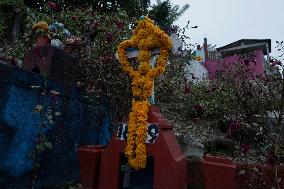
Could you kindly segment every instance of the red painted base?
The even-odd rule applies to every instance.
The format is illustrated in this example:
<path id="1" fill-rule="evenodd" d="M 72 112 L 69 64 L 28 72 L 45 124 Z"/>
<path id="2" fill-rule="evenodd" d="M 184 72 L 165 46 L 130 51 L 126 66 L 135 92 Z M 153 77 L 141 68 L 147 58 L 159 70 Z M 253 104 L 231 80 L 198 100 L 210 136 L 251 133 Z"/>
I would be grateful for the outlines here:
<path id="1" fill-rule="evenodd" d="M 100 166 L 101 156 L 102 152 L 106 149 L 101 146 L 84 146 L 79 149 L 79 154 L 78 152 L 80 164 L 80 172 L 81 180 L 83 184 L 83 189 L 98 189 L 99 180 Z"/>
<path id="2" fill-rule="evenodd" d="M 36 45 L 37 47 L 49 45 L 50 43 L 50 39 L 48 37 L 38 36 L 36 39 Z"/>
<path id="3" fill-rule="evenodd" d="M 174 135 L 172 128 L 166 121 L 160 112 L 160 108 L 156 106 L 152 106 L 149 112 L 148 118 L 148 123 L 155 123 L 159 125 L 160 130 L 158 138 L 154 144 L 147 144 L 147 155 L 154 157 L 154 168 L 153 189 L 186 189 L 187 181 L 187 169 L 186 167 L 187 163 L 186 158 L 182 152 L 178 143 Z M 120 155 L 124 153 L 125 147 L 126 142 L 116 139 L 116 133 L 114 133 L 110 143 L 102 155 L 101 163 L 100 176 L 99 189 L 120 189 Z"/>
<path id="4" fill-rule="evenodd" d="M 206 156 L 202 162 L 205 181 L 205 188 L 208 189 L 233 189 L 234 187 L 235 172 L 236 166 L 231 160 L 225 158 L 210 156 Z"/>
<path id="5" fill-rule="evenodd" d="M 245 164 L 237 164 L 236 172 L 235 187 L 234 189 L 240 189 L 244 188 L 249 189 L 259 188 L 264 189 L 278 188 L 278 184 L 281 189 L 284 188 L 284 167 L 282 166 L 278 166 L 277 169 L 278 177 L 276 180 L 275 173 L 275 168 L 271 166 L 258 164 L 251 164 L 253 165 Z"/>
<path id="6" fill-rule="evenodd" d="M 277 166 L 278 176 L 277 180 L 275 177 L 275 169 L 271 166 L 252 164 L 237 164 L 227 158 L 217 157 L 208 155 L 201 161 L 187 161 L 180 148 L 177 142 L 171 127 L 162 116 L 158 107 L 152 106 L 149 114 L 149 118 L 148 122 L 158 124 L 160 129 L 159 136 L 154 144 L 147 144 L 147 155 L 154 157 L 154 168 L 153 189 L 184 189 L 188 188 L 195 189 L 250 189 L 259 188 L 263 189 L 280 188 L 284 188 L 284 166 Z M 116 139 L 116 133 L 114 133 L 109 145 L 106 149 L 99 147 L 86 147 L 80 148 L 79 153 L 80 167 L 81 177 L 84 189 L 119 189 L 121 184 L 120 166 L 121 156 L 124 152 L 125 146 L 125 141 Z"/>
<path id="7" fill-rule="evenodd" d="M 258 188 L 265 189 L 278 188 L 275 177 L 275 169 L 270 166 L 259 164 L 245 164 L 235 163 L 228 158 L 216 157 L 208 155 L 201 161 L 188 161 L 188 187 L 194 189 L 253 189 Z M 284 166 L 277 166 L 278 176 L 278 182 L 279 188 L 284 188 Z"/>

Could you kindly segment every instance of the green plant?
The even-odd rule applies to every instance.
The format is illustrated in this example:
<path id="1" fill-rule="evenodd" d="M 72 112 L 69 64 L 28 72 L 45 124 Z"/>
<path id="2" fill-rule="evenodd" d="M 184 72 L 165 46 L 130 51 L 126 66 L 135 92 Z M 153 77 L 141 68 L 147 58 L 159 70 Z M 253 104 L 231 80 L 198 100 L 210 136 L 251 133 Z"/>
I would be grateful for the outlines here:
<path id="1" fill-rule="evenodd" d="M 22 0 L 2 0 L 0 3 L 0 7 L 5 8 L 18 8 L 24 6 L 24 1 Z"/>
<path id="2" fill-rule="evenodd" d="M 151 9 L 149 11 L 149 17 L 157 22 L 157 23 L 160 27 L 166 31 L 168 31 L 170 27 L 189 7 L 189 6 L 190 5 L 186 4 L 181 8 L 177 5 L 172 6 L 174 5 L 170 2 L 170 0 L 163 1 L 159 0 L 157 0 L 157 4 L 153 5 Z"/>
<path id="3" fill-rule="evenodd" d="M 23 0 L 2 0 L 0 3 L 0 39 L 4 39 L 5 38 L 7 34 L 7 30 L 9 26 L 9 24 L 11 20 L 12 19 L 14 14 L 20 12 L 22 8 L 23 10 L 24 4 Z"/>
<path id="4" fill-rule="evenodd" d="M 47 91 L 47 84 L 48 80 L 46 76 L 44 74 L 44 81 L 43 92 L 41 93 L 43 97 L 43 104 L 38 104 L 34 109 L 33 113 L 39 113 L 40 115 L 39 131 L 34 150 L 30 154 L 33 161 L 33 168 L 32 183 L 31 188 L 33 189 L 35 186 L 35 181 L 40 168 L 42 158 L 44 153 L 48 151 L 52 150 L 53 146 L 52 144 L 44 133 L 44 131 L 48 126 L 53 124 L 55 123 L 54 121 L 57 117 L 61 115 L 61 113 L 56 111 L 58 108 L 56 101 L 56 95 L 60 95 L 61 94 L 57 91 L 53 90 L 49 91 Z M 41 88 L 40 86 L 31 86 L 32 90 L 37 90 Z M 50 106 L 47 105 L 48 98 L 51 98 L 51 102 Z"/>
<path id="5" fill-rule="evenodd" d="M 126 11 L 130 18 L 135 17 L 137 20 L 140 16 L 145 15 L 146 15 L 148 6 L 149 6 L 150 1 L 148 0 L 124 0 L 126 1 L 122 1 L 121 8 Z"/>

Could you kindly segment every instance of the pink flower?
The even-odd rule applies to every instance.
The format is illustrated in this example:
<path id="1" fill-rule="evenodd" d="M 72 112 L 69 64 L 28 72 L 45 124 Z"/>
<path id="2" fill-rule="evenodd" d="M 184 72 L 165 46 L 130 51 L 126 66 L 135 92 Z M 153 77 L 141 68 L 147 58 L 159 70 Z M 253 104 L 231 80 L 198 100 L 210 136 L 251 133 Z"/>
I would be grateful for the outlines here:
<path id="1" fill-rule="evenodd" d="M 204 113 L 204 108 L 201 104 L 197 103 L 198 104 L 193 105 L 193 109 L 195 110 L 199 117 L 200 116 Z"/>
<path id="2" fill-rule="evenodd" d="M 271 65 L 271 67 L 273 67 L 277 65 L 281 66 L 283 64 L 279 61 L 273 61 Z"/>
<path id="3" fill-rule="evenodd" d="M 93 91 L 95 90 L 94 86 L 95 85 L 89 84 L 87 88 L 87 94 L 90 95 L 95 92 Z"/>
<path id="4" fill-rule="evenodd" d="M 229 125 L 229 129 L 234 130 L 238 129 L 240 127 L 240 123 L 239 125 L 238 121 L 232 121 Z"/>
<path id="5" fill-rule="evenodd" d="M 123 21 L 117 21 L 116 23 L 116 27 L 119 29 L 123 29 L 124 24 Z"/>
<path id="6" fill-rule="evenodd" d="M 84 85 L 80 82 L 77 82 L 77 87 L 82 87 Z"/>
<path id="7" fill-rule="evenodd" d="M 77 17 L 75 16 L 71 16 L 71 18 L 73 21 L 77 20 Z"/>
<path id="8" fill-rule="evenodd" d="M 231 121 L 228 127 L 229 127 L 229 128 L 225 137 L 228 138 L 232 138 L 232 134 L 235 132 L 236 132 L 237 129 L 240 128 L 240 125 L 238 121 Z"/>
<path id="9" fill-rule="evenodd" d="M 59 5 L 56 4 L 50 1 L 48 2 L 48 6 L 51 10 L 55 11 L 59 11 L 60 9 Z"/>
<path id="10" fill-rule="evenodd" d="M 190 87 L 187 82 L 186 84 L 185 82 L 184 90 L 184 94 L 188 94 L 190 91 Z"/>
<path id="11" fill-rule="evenodd" d="M 106 35 L 106 39 L 109 43 L 110 42 L 113 40 L 113 34 L 111 32 L 107 32 Z"/>
<path id="12" fill-rule="evenodd" d="M 251 150 L 252 146 L 249 144 L 241 144 L 240 147 L 241 152 L 245 154 Z"/>
<path id="13" fill-rule="evenodd" d="M 93 27 L 96 28 L 98 28 L 100 26 L 100 22 L 96 21 L 93 22 Z"/>
<path id="14" fill-rule="evenodd" d="M 0 60 L 3 61 L 7 61 L 7 58 L 3 57 L 0 57 Z"/>

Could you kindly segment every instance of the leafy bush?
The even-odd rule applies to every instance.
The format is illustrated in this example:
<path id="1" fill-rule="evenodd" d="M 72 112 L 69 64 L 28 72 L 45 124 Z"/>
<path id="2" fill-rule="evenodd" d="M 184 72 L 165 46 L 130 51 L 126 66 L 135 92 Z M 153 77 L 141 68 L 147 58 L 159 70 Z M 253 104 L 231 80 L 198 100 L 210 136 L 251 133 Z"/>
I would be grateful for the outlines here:
<path id="1" fill-rule="evenodd" d="M 5 38 L 7 34 L 7 30 L 12 19 L 14 14 L 17 12 L 20 12 L 20 8 L 21 10 L 24 6 L 24 4 L 23 0 L 1 0 L 0 3 L 0 39 L 4 39 Z"/>
<path id="2" fill-rule="evenodd" d="M 116 102 L 113 104 L 118 106 L 119 115 L 123 115 L 128 110 L 129 96 L 130 93 L 129 88 L 129 79 L 123 74 L 119 64 L 115 56 L 117 45 L 123 40 L 131 35 L 130 20 L 124 11 L 110 13 L 98 12 L 89 7 L 83 9 L 65 10 L 54 12 L 49 11 L 49 7 L 45 6 L 45 11 L 40 12 L 34 9 L 26 8 L 25 14 L 24 27 L 23 25 L 24 32 L 23 36 L 19 36 L 14 44 L 11 44 L 5 47 L 5 52 L 7 56 L 12 57 L 23 58 L 26 52 L 34 47 L 35 34 L 31 31 L 32 25 L 42 20 L 46 21 L 49 24 L 56 22 L 60 22 L 70 31 L 72 35 L 80 39 L 81 43 L 71 49 L 71 53 L 78 55 L 80 59 L 80 67 L 78 81 L 89 93 L 91 98 L 94 96 L 106 95 Z"/>
<path id="3" fill-rule="evenodd" d="M 169 66 L 168 72 L 164 75 L 168 78 L 160 81 L 158 91 L 159 102 L 163 104 L 165 103 L 172 107 L 169 111 L 175 112 L 178 117 L 186 123 L 188 127 L 193 124 L 197 120 L 201 120 L 224 133 L 224 136 L 234 141 L 233 145 L 239 145 L 240 152 L 245 154 L 251 150 L 256 151 L 259 157 L 270 159 L 279 155 L 282 148 L 280 141 L 283 131 L 283 123 L 279 122 L 283 114 L 283 83 L 283 79 L 276 75 L 259 76 L 254 78 L 247 67 L 247 61 L 253 61 L 248 54 L 242 56 L 239 62 L 235 62 L 235 69 L 229 69 L 220 74 L 216 80 L 209 83 L 200 83 L 197 85 L 191 85 L 189 91 L 183 91 L 183 88 L 186 84 L 183 79 L 183 69 L 180 64 L 175 64 L 174 68 Z M 277 163 L 277 158 L 274 158 L 274 163 Z M 186 129 L 184 126 L 182 129 Z"/>

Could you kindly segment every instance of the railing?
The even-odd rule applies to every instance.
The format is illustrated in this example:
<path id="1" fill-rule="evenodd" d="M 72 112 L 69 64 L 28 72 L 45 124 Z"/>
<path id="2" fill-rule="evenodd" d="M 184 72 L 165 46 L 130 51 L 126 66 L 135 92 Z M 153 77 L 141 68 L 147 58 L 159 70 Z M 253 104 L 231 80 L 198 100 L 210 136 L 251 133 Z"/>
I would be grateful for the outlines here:
<path id="1" fill-rule="evenodd" d="M 208 58 L 207 56 L 208 60 L 212 60 L 212 61 L 220 59 L 219 58 L 218 52 L 214 51 L 208 51 Z"/>

